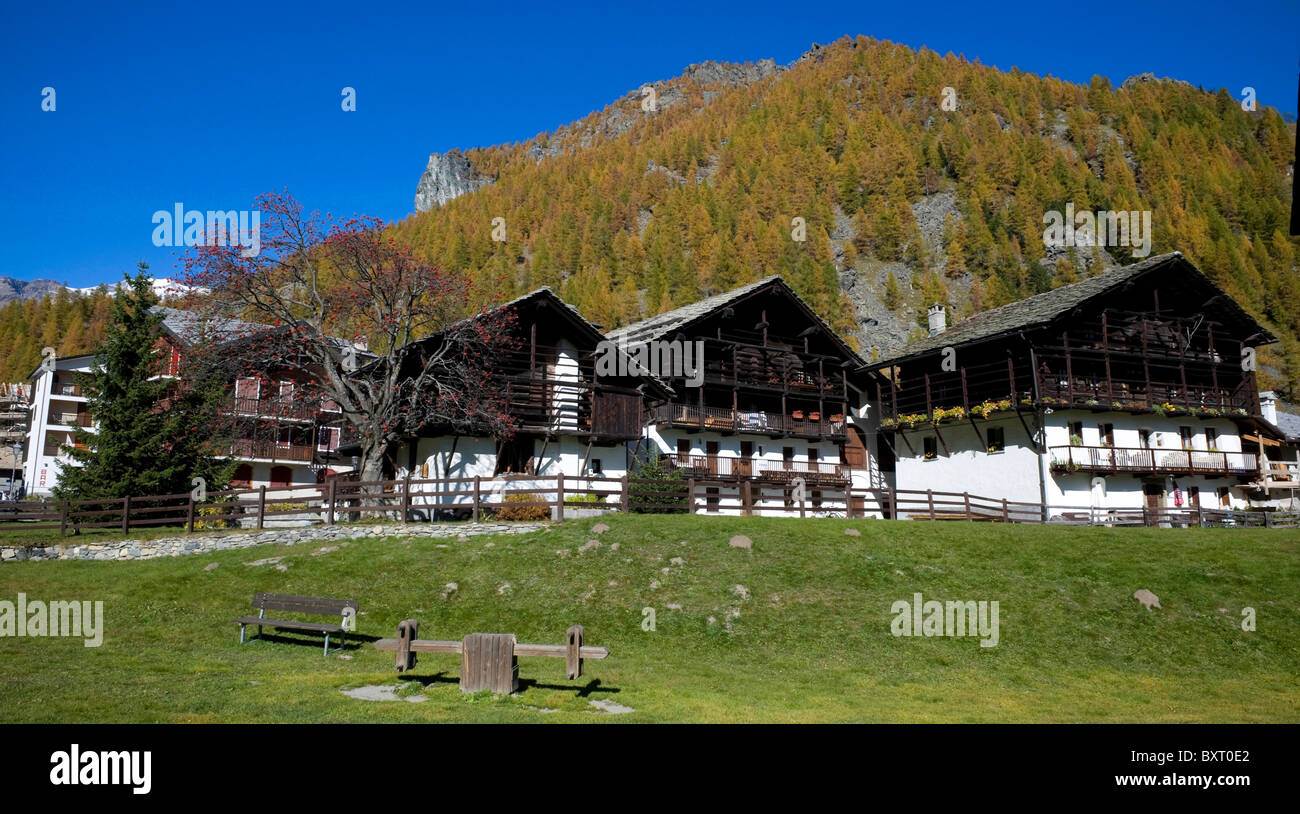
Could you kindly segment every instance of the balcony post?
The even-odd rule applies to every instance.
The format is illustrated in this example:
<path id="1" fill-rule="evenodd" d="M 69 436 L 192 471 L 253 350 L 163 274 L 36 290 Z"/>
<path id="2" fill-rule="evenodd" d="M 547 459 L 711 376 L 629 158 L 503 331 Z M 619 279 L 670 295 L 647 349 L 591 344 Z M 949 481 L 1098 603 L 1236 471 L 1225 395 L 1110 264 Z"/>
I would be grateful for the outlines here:
<path id="1" fill-rule="evenodd" d="M 556 500 L 556 521 L 564 521 L 564 509 L 565 491 L 564 489 L 565 477 L 562 471 L 557 475 Z"/>

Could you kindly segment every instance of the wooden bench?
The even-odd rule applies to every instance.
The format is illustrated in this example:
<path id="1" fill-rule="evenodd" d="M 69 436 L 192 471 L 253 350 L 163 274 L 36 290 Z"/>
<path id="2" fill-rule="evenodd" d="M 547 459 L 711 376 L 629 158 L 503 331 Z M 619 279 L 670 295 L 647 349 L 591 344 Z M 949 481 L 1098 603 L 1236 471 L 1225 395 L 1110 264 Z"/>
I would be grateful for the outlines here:
<path id="1" fill-rule="evenodd" d="M 342 650 L 346 631 L 355 629 L 355 618 L 359 610 L 359 603 L 355 600 L 284 595 L 258 592 L 254 594 L 252 607 L 259 611 L 258 616 L 241 617 L 233 620 L 240 625 L 240 643 L 244 644 L 246 625 L 258 625 L 258 638 L 262 635 L 262 626 L 325 634 L 324 655 L 331 653 L 329 646 L 331 634 L 339 633 L 340 645 L 336 650 Z M 341 617 L 340 623 L 332 624 L 266 617 L 266 611 Z"/>

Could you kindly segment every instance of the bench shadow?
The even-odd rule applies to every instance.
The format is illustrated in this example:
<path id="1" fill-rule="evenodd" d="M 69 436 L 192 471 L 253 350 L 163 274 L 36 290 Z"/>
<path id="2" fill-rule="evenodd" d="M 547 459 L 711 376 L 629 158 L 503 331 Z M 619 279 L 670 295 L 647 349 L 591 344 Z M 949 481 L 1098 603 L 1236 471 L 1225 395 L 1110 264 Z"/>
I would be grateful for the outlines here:
<path id="1" fill-rule="evenodd" d="M 535 679 L 519 678 L 516 696 L 532 689 L 573 692 L 577 698 L 588 698 L 593 692 L 612 693 L 622 692 L 619 688 L 602 686 L 600 679 L 592 679 L 584 685 L 567 684 L 565 685 L 541 683 Z M 435 684 L 459 684 L 459 676 L 446 671 L 440 671 L 431 675 L 420 675 L 402 674 L 397 680 L 419 683 L 426 688 Z"/>
<path id="2" fill-rule="evenodd" d="M 318 635 L 314 638 L 307 638 L 312 634 L 302 633 L 295 635 L 285 635 L 293 630 L 272 628 L 259 636 L 255 634 L 255 628 L 250 630 L 245 643 L 264 641 L 283 644 L 308 645 L 321 650 L 324 646 L 324 635 Z M 349 633 L 341 646 L 335 633 L 330 635 L 330 652 L 356 652 L 382 638 L 363 634 Z"/>
<path id="3" fill-rule="evenodd" d="M 519 688 L 517 692 L 522 693 L 531 689 L 575 692 L 575 696 L 579 698 L 588 698 L 593 692 L 612 693 L 622 692 L 619 688 L 602 686 L 601 680 L 597 678 L 592 679 L 584 685 L 580 686 L 573 684 L 560 685 L 556 684 L 543 684 L 534 679 L 520 678 L 518 682 Z"/>

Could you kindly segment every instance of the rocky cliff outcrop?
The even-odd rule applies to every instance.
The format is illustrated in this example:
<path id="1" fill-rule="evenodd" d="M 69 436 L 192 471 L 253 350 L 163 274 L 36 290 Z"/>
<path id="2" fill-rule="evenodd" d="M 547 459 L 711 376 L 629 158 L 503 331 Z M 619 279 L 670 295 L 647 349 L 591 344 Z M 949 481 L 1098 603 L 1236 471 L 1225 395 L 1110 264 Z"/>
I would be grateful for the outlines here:
<path id="1" fill-rule="evenodd" d="M 442 154 L 436 153 L 431 154 L 425 170 L 418 183 L 415 198 L 415 208 L 417 212 L 424 212 L 492 183 L 494 179 L 479 174 L 465 156 L 457 149 Z"/>

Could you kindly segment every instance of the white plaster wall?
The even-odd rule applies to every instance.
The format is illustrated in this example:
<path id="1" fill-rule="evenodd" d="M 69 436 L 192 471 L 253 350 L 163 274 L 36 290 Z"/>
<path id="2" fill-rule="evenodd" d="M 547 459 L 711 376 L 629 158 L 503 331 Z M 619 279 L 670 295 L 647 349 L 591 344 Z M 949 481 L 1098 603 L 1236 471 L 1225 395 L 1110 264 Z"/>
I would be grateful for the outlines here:
<path id="1" fill-rule="evenodd" d="M 924 437 L 937 435 L 934 427 L 905 431 L 907 443 L 896 433 L 894 445 L 898 455 L 896 466 L 896 488 L 901 491 L 968 492 L 975 495 L 1041 504 L 1039 458 L 1025 429 L 1014 414 L 979 422 L 980 431 L 987 440 L 987 426 L 999 427 L 1004 430 L 1005 450 L 998 453 L 989 453 L 969 423 L 943 425 L 937 428 L 947 446 L 936 441 L 937 457 L 928 461 L 924 459 Z"/>
<path id="2" fill-rule="evenodd" d="M 1100 424 L 1112 424 L 1116 448 L 1141 448 L 1139 432 L 1144 429 L 1152 431 L 1151 449 L 1181 451 L 1180 426 L 1192 427 L 1192 451 L 1208 451 L 1206 427 L 1218 431 L 1217 451 L 1231 454 L 1243 452 L 1237 424 L 1226 418 L 1209 419 L 1059 410 L 1046 417 L 1047 456 L 1044 461 L 1046 498 L 1053 511 L 1068 507 L 1142 508 L 1145 504 L 1143 482 L 1161 481 L 1166 494 L 1165 505 L 1176 509 L 1176 489 L 1182 490 L 1183 508 L 1190 505 L 1189 488 L 1199 487 L 1202 508 L 1219 508 L 1218 487 L 1229 486 L 1232 508 L 1246 508 L 1248 501 L 1236 477 L 1186 476 L 1180 477 L 1120 475 L 1102 476 L 1087 472 L 1057 473 L 1050 472 L 1051 448 L 1069 446 L 1069 423 L 1083 422 L 1082 440 L 1085 447 L 1101 446 Z M 923 456 L 923 438 L 937 434 L 931 427 L 905 433 L 914 453 L 899 439 L 894 443 L 898 453 L 896 483 L 899 490 L 962 492 L 1029 503 L 1041 503 L 1040 460 L 1023 425 L 1012 413 L 978 423 L 983 434 L 988 426 L 1003 427 L 1007 446 L 1002 453 L 988 453 L 969 424 L 942 425 L 938 430 L 946 444 L 938 444 L 938 457 L 927 462 Z M 1104 484 L 1094 486 L 1094 477 L 1103 477 Z"/>

